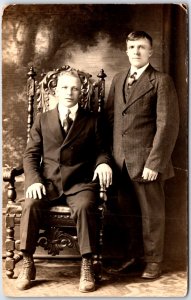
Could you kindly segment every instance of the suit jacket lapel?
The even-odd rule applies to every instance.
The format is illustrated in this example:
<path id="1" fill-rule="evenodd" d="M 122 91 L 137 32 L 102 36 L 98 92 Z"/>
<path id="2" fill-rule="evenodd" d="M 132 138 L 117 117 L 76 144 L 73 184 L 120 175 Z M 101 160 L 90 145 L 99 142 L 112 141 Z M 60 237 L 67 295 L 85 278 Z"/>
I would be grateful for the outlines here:
<path id="1" fill-rule="evenodd" d="M 82 129 L 83 130 L 84 128 L 84 124 L 86 124 L 85 119 L 86 119 L 86 115 L 84 109 L 83 109 L 79 107 L 79 108 L 76 114 L 76 117 L 66 137 L 63 142 L 63 146 L 65 146 L 78 136 Z"/>
<path id="2" fill-rule="evenodd" d="M 123 73 L 120 80 L 121 86 L 121 90 L 123 91 L 124 103 L 126 102 L 125 99 L 125 86 L 127 78 L 129 71 L 128 69 L 128 71 Z"/>
<path id="3" fill-rule="evenodd" d="M 119 95 L 120 106 L 121 104 L 124 109 L 126 106 L 126 102 L 125 89 L 125 85 L 126 81 L 129 71 L 130 70 L 123 72 L 119 78 L 118 80 L 118 84 L 119 88 L 118 91 L 121 95 L 121 96 Z"/>
<path id="4" fill-rule="evenodd" d="M 59 118 L 58 108 L 57 107 L 48 112 L 48 127 L 50 127 L 46 130 L 50 130 L 52 134 L 52 137 L 56 139 L 60 145 L 61 146 L 66 146 L 72 140 L 76 138 L 80 132 L 84 127 L 86 116 L 86 115 L 83 109 L 81 108 L 79 108 L 77 112 L 76 117 L 66 137 L 64 136 Z"/>
<path id="5" fill-rule="evenodd" d="M 64 137 L 63 134 L 59 117 L 58 109 L 57 106 L 54 109 L 49 111 L 48 114 L 48 124 L 49 128 L 46 130 L 50 130 L 50 131 L 52 134 L 53 138 L 57 139 L 58 143 L 59 141 L 60 146 L 63 142 Z"/>
<path id="6" fill-rule="evenodd" d="M 148 67 L 143 73 L 133 87 L 131 88 L 132 90 L 129 94 L 128 100 L 125 108 L 127 109 L 130 106 L 138 99 L 140 98 L 150 90 L 154 87 L 153 86 L 152 81 L 155 79 L 152 66 L 149 65 Z"/>

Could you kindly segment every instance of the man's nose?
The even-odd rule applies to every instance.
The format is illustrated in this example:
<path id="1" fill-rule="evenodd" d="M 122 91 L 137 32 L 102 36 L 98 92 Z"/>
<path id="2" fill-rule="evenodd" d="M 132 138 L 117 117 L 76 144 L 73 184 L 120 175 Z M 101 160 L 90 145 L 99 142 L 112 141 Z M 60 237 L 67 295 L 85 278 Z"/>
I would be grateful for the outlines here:
<path id="1" fill-rule="evenodd" d="M 139 47 L 135 47 L 134 50 L 134 54 L 139 55 L 140 51 L 139 52 Z"/>
<path id="2" fill-rule="evenodd" d="M 67 95 L 70 95 L 68 96 L 72 95 L 72 88 L 67 88 Z"/>

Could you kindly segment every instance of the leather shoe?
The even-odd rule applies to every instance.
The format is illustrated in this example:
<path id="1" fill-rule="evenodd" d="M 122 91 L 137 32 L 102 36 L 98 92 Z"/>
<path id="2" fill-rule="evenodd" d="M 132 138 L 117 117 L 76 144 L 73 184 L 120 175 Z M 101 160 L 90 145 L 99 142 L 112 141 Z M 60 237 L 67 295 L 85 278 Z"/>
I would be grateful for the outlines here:
<path id="1" fill-rule="evenodd" d="M 80 282 L 79 287 L 79 291 L 84 293 L 87 292 L 91 292 L 95 290 L 95 282 L 93 268 L 92 259 L 82 258 L 81 271 Z"/>
<path id="2" fill-rule="evenodd" d="M 17 279 L 16 285 L 17 289 L 21 290 L 25 290 L 30 288 L 31 286 L 31 280 L 34 280 L 36 276 L 36 270 L 33 259 L 31 256 L 27 256 L 29 257 L 23 257 L 23 264 L 22 269 Z"/>
<path id="3" fill-rule="evenodd" d="M 160 277 L 161 273 L 161 265 L 160 263 L 156 263 L 152 262 L 154 263 L 147 263 L 146 267 L 141 277 L 145 279 L 156 279 Z"/>

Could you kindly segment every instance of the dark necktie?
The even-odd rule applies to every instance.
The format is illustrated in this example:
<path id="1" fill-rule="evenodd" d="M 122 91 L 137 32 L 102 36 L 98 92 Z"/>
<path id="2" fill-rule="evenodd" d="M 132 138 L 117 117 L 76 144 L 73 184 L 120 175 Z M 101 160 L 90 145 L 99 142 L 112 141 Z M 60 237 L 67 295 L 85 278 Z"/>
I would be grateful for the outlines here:
<path id="1" fill-rule="evenodd" d="M 131 88 L 134 82 L 136 82 L 136 78 L 135 78 L 137 74 L 135 71 L 132 75 L 127 78 L 127 82 L 128 88 Z"/>
<path id="2" fill-rule="evenodd" d="M 68 134 L 70 128 L 73 122 L 72 118 L 70 116 L 71 112 L 69 108 L 68 111 L 63 122 L 63 127 L 65 131 L 66 134 Z"/>

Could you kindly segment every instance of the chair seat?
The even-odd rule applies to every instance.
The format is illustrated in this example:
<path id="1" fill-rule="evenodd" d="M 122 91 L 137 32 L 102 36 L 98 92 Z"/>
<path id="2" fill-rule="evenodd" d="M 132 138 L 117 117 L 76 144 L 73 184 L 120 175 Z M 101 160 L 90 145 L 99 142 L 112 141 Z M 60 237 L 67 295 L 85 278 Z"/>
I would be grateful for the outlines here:
<path id="1" fill-rule="evenodd" d="M 53 206 L 48 209 L 49 211 L 53 213 L 66 214 L 70 214 L 71 212 L 71 211 L 70 207 L 66 206 L 67 205 L 64 205 L 60 206 Z"/>
<path id="2" fill-rule="evenodd" d="M 71 208 L 65 205 L 60 206 L 56 205 L 58 206 L 53 206 L 49 208 L 46 210 L 47 214 L 47 216 L 44 220 L 44 223 L 45 227 L 51 226 L 58 227 L 62 228 L 66 226 L 71 227 L 76 227 L 76 225 L 74 221 L 71 217 Z"/>
<path id="3" fill-rule="evenodd" d="M 6 207 L 6 214 L 9 215 L 14 215 L 12 214 L 17 215 L 21 215 L 22 211 L 22 208 L 21 203 L 17 202 L 13 202 L 15 203 L 8 203 Z"/>
<path id="4" fill-rule="evenodd" d="M 7 204 L 6 211 L 6 213 L 11 214 L 21 214 L 22 210 L 22 205 L 21 207 L 22 201 L 23 203 L 25 199 L 23 198 L 21 198 L 17 200 L 17 201 L 10 204 Z M 52 213 L 65 214 L 70 214 L 71 212 L 71 210 L 69 206 L 65 205 L 56 205 L 49 208 L 47 208 L 47 212 L 48 211 Z"/>
<path id="5" fill-rule="evenodd" d="M 75 222 L 74 221 L 71 217 L 71 208 L 66 205 L 56 205 L 46 209 L 44 213 L 45 217 L 42 221 L 41 228 L 48 228 L 49 226 L 56 227 L 64 228 L 65 226 L 71 228 L 75 228 L 76 226 Z M 14 218 L 14 222 L 16 226 L 20 224 L 20 220 L 22 213 L 22 206 L 21 204 L 24 200 L 24 198 L 20 198 L 15 202 L 7 204 L 6 210 L 7 220 L 7 221 L 10 225 L 12 222 L 12 218 Z"/>

